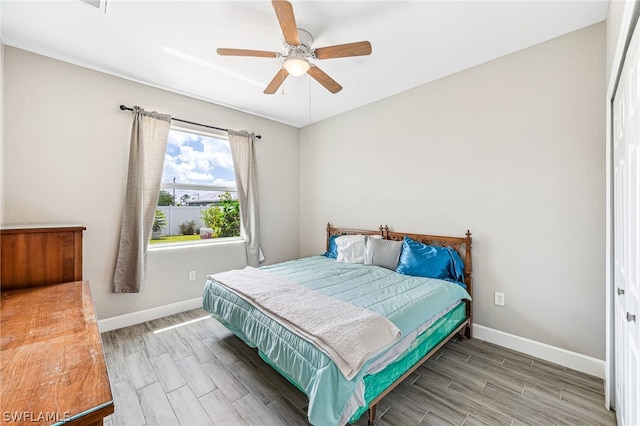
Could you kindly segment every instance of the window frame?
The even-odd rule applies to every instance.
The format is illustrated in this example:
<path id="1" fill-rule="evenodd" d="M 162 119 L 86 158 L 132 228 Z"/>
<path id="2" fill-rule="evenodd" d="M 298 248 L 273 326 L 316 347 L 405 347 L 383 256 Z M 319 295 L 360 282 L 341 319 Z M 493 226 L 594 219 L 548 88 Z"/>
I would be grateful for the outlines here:
<path id="1" fill-rule="evenodd" d="M 221 237 L 179 242 L 148 243 L 147 248 L 152 251 L 156 251 L 178 247 L 191 247 L 206 244 L 222 244 L 230 242 L 244 241 L 242 235 L 231 237 Z M 185 190 L 208 191 L 237 193 L 237 186 L 208 185 L 161 181 L 159 190 Z M 177 126 L 171 125 L 170 131 L 177 131 L 225 141 L 229 144 L 229 139 L 226 132 L 214 130 L 208 131 L 199 130 L 184 126 Z M 178 200 L 174 199 L 174 205 Z M 234 182 L 235 180 L 235 169 L 234 171 Z M 164 172 L 164 163 L 163 165 L 163 174 Z"/>

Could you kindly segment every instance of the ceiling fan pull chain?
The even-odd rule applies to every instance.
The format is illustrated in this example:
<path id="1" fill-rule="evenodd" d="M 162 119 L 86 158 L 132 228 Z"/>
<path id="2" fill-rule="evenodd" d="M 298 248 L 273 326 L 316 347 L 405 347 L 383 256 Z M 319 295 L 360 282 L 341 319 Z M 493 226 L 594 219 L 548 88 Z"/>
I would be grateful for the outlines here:
<path id="1" fill-rule="evenodd" d="M 312 103 L 311 99 L 312 95 L 312 91 L 311 78 L 308 76 L 307 75 L 308 87 L 309 98 L 308 103 L 308 123 L 310 126 L 311 122 L 311 105 Z"/>

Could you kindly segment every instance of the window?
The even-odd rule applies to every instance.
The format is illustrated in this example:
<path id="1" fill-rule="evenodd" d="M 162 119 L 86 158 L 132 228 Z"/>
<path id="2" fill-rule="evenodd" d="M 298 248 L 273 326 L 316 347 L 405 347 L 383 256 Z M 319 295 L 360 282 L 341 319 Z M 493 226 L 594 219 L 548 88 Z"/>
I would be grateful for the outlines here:
<path id="1" fill-rule="evenodd" d="M 176 128 L 172 128 L 169 134 L 165 159 L 162 181 L 150 244 L 197 242 L 211 238 L 236 237 L 240 236 L 240 219 L 232 157 L 229 143 L 226 137 L 219 134 L 211 134 Z"/>

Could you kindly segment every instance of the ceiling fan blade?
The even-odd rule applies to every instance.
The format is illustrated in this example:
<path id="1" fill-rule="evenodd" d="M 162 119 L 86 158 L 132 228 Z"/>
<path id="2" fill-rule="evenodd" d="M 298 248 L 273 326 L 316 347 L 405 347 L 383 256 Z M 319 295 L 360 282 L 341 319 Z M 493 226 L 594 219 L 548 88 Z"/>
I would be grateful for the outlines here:
<path id="1" fill-rule="evenodd" d="M 266 88 L 263 93 L 266 94 L 274 94 L 282 84 L 289 74 L 283 66 L 278 72 Z"/>
<path id="2" fill-rule="evenodd" d="M 229 56 L 242 56 L 257 57 L 276 58 L 280 55 L 275 52 L 262 51 L 258 50 L 237 49 L 223 48 L 218 48 L 216 52 L 220 55 Z"/>
<path id="3" fill-rule="evenodd" d="M 317 59 L 325 59 L 346 57 L 359 56 L 365 56 L 371 54 L 372 50 L 370 42 L 366 41 L 358 42 L 317 48 L 314 52 Z"/>
<path id="4" fill-rule="evenodd" d="M 317 66 L 313 66 L 308 70 L 308 74 L 328 90 L 334 94 L 342 90 L 342 86 L 321 70 Z"/>
<path id="5" fill-rule="evenodd" d="M 292 5 L 290 2 L 281 0 L 273 0 L 272 4 L 281 28 L 284 37 L 287 44 L 294 46 L 300 45 L 300 41 Z"/>

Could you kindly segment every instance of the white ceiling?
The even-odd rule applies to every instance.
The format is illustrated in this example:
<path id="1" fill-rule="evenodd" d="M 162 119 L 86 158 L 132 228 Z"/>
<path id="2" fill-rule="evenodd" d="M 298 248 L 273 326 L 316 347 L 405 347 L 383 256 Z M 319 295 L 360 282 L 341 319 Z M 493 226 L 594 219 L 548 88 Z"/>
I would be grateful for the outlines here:
<path id="1" fill-rule="evenodd" d="M 297 26 L 309 31 L 314 38 L 313 48 L 366 40 L 372 43 L 372 54 L 368 56 L 314 61 L 318 66 L 344 87 L 338 94 L 331 94 L 308 75 L 288 78 L 275 95 L 261 93 L 282 65 L 282 59 L 223 57 L 216 54 L 217 47 L 281 51 L 282 39 L 280 28 L 270 1 L 157 1 L 107 0 L 106 13 L 75 0 L 46 1 L 0 0 L 1 36 L 5 44 L 219 104 L 298 127 L 327 118 L 604 20 L 609 6 L 607 0 L 527 1 L 318 1 L 292 0 Z"/>

